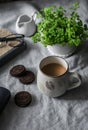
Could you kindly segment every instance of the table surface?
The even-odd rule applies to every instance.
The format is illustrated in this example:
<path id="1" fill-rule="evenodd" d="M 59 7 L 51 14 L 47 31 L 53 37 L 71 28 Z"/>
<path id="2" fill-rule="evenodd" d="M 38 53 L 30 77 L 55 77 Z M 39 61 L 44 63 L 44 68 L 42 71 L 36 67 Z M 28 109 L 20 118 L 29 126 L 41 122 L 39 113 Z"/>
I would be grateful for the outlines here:
<path id="1" fill-rule="evenodd" d="M 38 43 L 34 44 L 31 38 L 25 38 L 25 40 L 27 44 L 27 50 L 21 53 L 12 60 L 6 64 L 1 68 L 0 69 L 0 86 L 2 86 L 9 89 L 11 93 L 11 97 L 9 102 L 8 104 L 0 116 L 0 130 L 88 130 L 88 53 L 88 41 L 87 41 L 79 47 L 77 49 L 75 53 L 71 56 L 67 58 L 66 59 L 69 64 L 69 70 L 78 72 L 81 76 L 82 78 L 82 82 L 81 86 L 73 90 L 67 91 L 63 96 L 56 98 L 51 98 L 46 96 L 39 91 L 36 82 L 36 78 L 35 80 L 32 84 L 28 85 L 24 85 L 20 83 L 18 79 L 11 76 L 9 72 L 11 68 L 15 65 L 19 64 L 23 64 L 28 70 L 32 70 L 35 74 L 37 79 L 37 74 L 38 66 L 42 58 L 51 55 L 45 47 Z M 35 3 L 35 0 L 32 3 L 24 1 L 15 2 L 4 4 L 0 4 L 0 27 L 2 28 L 6 28 L 12 31 L 13 32 L 15 32 L 15 24 L 17 17 L 21 14 L 26 14 L 30 15 L 37 10 L 34 5 L 36 5 L 35 4 L 41 8 L 52 4 L 58 5 L 62 4 L 63 5 L 69 6 L 70 5 L 72 1 L 71 2 L 67 0 L 59 1 L 57 0 L 53 1 L 47 0 L 43 2 L 43 1 L 38 0 L 38 3 Z M 25 108 L 21 108 L 15 105 L 14 101 L 14 97 L 16 93 L 23 90 L 31 93 L 33 97 L 33 101 L 32 102 L 29 106 Z M 88 21 L 88 4 L 87 0 L 80 0 L 80 6 L 79 13 L 82 18 L 86 24 Z"/>

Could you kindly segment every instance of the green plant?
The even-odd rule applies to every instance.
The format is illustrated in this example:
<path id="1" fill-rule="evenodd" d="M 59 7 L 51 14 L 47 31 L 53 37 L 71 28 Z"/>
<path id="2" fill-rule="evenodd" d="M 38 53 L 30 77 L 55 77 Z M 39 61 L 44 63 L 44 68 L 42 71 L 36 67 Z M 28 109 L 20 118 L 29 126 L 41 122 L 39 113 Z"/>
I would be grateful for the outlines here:
<path id="1" fill-rule="evenodd" d="M 44 46 L 51 45 L 59 44 L 66 45 L 66 44 L 70 46 L 79 46 L 82 42 L 84 40 L 88 37 L 88 28 L 86 24 L 83 24 L 83 23 L 77 11 L 77 10 L 79 7 L 79 3 L 77 2 L 72 5 L 72 8 L 67 9 L 66 10 L 64 6 L 57 7 L 55 6 L 50 6 L 43 9 L 42 9 L 38 15 L 41 19 L 41 22 L 37 24 L 37 31 L 33 37 L 32 35 L 32 38 L 35 43 L 37 42 L 41 42 Z"/>

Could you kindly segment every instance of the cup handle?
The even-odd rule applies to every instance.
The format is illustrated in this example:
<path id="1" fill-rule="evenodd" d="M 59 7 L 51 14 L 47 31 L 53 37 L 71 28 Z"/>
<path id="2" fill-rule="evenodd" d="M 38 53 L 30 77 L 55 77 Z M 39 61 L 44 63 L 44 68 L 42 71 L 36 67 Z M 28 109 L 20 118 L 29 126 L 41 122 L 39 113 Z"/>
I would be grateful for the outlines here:
<path id="1" fill-rule="evenodd" d="M 78 73 L 74 72 L 70 72 L 70 84 L 68 90 L 70 90 L 80 86 L 81 84 L 81 77 Z"/>
<path id="2" fill-rule="evenodd" d="M 37 17 L 37 12 L 34 12 L 32 15 L 32 19 L 35 21 Z"/>

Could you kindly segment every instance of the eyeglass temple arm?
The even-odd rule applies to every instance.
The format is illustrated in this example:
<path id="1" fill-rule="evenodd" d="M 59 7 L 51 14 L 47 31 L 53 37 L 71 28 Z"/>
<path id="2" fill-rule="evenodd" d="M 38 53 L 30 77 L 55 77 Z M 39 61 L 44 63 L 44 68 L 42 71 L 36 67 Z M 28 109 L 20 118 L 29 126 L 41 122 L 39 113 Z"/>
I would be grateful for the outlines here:
<path id="1" fill-rule="evenodd" d="M 5 42 L 15 40 L 20 38 L 24 38 L 24 35 L 17 35 L 14 37 L 15 36 L 10 37 L 6 36 L 8 37 L 0 37 L 0 42 L 2 42 L 7 41 Z"/>

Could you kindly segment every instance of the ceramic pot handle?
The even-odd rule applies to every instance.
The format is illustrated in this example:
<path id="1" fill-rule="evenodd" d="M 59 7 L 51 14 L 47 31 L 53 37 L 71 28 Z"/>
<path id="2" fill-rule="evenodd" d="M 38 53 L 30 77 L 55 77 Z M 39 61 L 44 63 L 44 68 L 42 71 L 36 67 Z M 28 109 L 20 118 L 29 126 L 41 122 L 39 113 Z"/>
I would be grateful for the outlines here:
<path id="1" fill-rule="evenodd" d="M 78 73 L 74 72 L 69 72 L 70 76 L 70 85 L 68 89 L 69 90 L 73 89 L 80 86 L 81 84 L 81 77 Z"/>
<path id="2" fill-rule="evenodd" d="M 35 21 L 37 16 L 37 12 L 34 12 L 32 15 L 32 19 Z"/>

